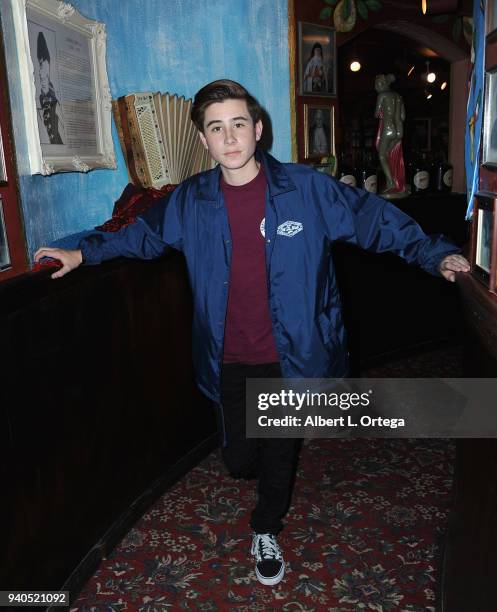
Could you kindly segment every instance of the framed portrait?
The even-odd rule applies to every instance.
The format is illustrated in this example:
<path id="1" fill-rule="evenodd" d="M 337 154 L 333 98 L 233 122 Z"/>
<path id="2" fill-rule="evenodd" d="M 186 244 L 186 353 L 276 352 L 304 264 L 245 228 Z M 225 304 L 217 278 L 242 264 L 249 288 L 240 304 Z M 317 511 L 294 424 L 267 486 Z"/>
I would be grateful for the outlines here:
<path id="1" fill-rule="evenodd" d="M 0 185 L 5 185 L 7 182 L 7 175 L 5 161 L 5 156 L 3 144 L 3 139 L 1 127 L 0 128 Z"/>
<path id="2" fill-rule="evenodd" d="M 31 173 L 46 175 L 62 171 L 88 171 L 95 168 L 116 168 L 116 163 L 111 131 L 111 99 L 105 63 L 106 35 L 104 24 L 84 17 L 71 5 L 57 0 L 13 0 L 14 25 L 21 82 L 22 97 Z"/>
<path id="3" fill-rule="evenodd" d="M 7 238 L 3 208 L 3 202 L 0 194 L 0 271 L 8 269 L 11 265 L 8 245 Z"/>
<path id="4" fill-rule="evenodd" d="M 492 39 L 497 33 L 497 0 L 487 0 L 486 4 L 485 13 L 485 31 L 487 36 L 493 34 Z"/>
<path id="5" fill-rule="evenodd" d="M 480 194 L 475 197 L 475 206 L 473 215 L 472 238 L 472 273 L 487 286 L 489 290 L 495 291 L 496 287 L 496 272 L 497 250 L 496 234 L 497 230 L 497 217 L 496 212 L 497 194 Z"/>
<path id="6" fill-rule="evenodd" d="M 334 128 L 334 107 L 312 105 L 304 104 L 304 153 L 306 159 L 318 159 L 335 155 Z"/>
<path id="7" fill-rule="evenodd" d="M 335 32 L 333 28 L 303 22 L 299 22 L 299 72 L 300 94 L 310 96 L 336 96 L 336 55 Z"/>
<path id="8" fill-rule="evenodd" d="M 484 106 L 483 129 L 482 164 L 488 167 L 497 169 L 497 66 L 485 72 L 485 95 Z"/>

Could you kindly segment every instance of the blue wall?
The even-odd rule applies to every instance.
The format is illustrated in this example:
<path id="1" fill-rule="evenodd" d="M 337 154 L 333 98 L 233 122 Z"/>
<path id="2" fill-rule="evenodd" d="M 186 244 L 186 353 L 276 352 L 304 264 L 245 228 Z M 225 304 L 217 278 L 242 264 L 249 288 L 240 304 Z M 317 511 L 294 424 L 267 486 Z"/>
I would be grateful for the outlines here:
<path id="1" fill-rule="evenodd" d="M 194 0 L 73 0 L 72 4 L 86 17 L 103 21 L 107 27 L 107 68 L 112 98 L 136 91 L 167 91 L 190 97 L 204 84 L 218 78 L 230 78 L 242 82 L 263 104 L 271 117 L 274 140 L 272 153 L 284 162 L 291 159 L 289 88 L 287 0 L 211 0 L 205 3 Z M 69 234 L 100 224 L 110 216 L 113 204 L 129 180 L 114 129 L 114 140 L 118 164 L 118 170 L 96 170 L 89 173 L 61 173 L 47 177 L 29 175 L 26 166 L 26 156 L 12 27 L 8 0 L 0 0 L 12 102 L 14 127 L 20 176 L 20 184 L 26 234 L 30 256 L 37 247 Z"/>

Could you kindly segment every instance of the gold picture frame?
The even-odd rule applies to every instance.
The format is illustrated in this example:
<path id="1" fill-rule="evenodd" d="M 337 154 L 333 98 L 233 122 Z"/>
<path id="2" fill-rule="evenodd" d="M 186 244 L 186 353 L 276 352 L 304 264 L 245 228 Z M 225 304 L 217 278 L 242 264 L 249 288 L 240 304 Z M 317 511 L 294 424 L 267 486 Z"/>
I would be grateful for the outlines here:
<path id="1" fill-rule="evenodd" d="M 321 105 L 309 104 L 304 104 L 304 153 L 305 159 L 321 159 L 335 154 L 334 107 Z"/>

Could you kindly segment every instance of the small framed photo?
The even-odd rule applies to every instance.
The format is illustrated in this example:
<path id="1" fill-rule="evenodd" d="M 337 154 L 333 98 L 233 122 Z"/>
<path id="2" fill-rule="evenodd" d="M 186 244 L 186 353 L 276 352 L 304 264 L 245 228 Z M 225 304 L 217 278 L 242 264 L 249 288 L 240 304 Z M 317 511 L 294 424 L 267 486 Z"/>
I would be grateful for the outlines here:
<path id="1" fill-rule="evenodd" d="M 334 107 L 312 105 L 304 104 L 304 154 L 306 159 L 318 159 L 335 155 L 334 128 Z"/>
<path id="2" fill-rule="evenodd" d="M 106 69 L 106 33 L 104 24 L 84 17 L 70 4 L 57 0 L 17 0 L 12 3 L 14 26 L 22 96 L 22 111 L 25 121 L 30 168 L 31 174 L 47 175 L 62 171 L 75 171 L 86 172 L 94 168 L 116 168 L 116 162 L 111 130 L 111 98 Z"/>
<path id="3" fill-rule="evenodd" d="M 497 66 L 485 72 L 485 97 L 484 106 L 483 129 L 482 164 L 488 167 L 497 169 Z"/>
<path id="4" fill-rule="evenodd" d="M 493 33 L 497 34 L 497 0 L 487 0 L 486 4 L 485 13 L 485 31 L 487 36 Z"/>
<path id="5" fill-rule="evenodd" d="M 8 245 L 7 239 L 7 235 L 3 210 L 3 202 L 0 194 L 0 272 L 5 270 L 9 268 L 11 264 Z"/>
<path id="6" fill-rule="evenodd" d="M 7 175 L 5 161 L 5 156 L 4 152 L 2 131 L 0 127 L 0 186 L 7 184 Z"/>
<path id="7" fill-rule="evenodd" d="M 475 198 L 475 207 L 473 215 L 472 240 L 472 273 L 487 286 L 488 289 L 495 292 L 496 288 L 497 232 L 497 217 L 496 212 L 497 194 L 478 194 Z"/>
<path id="8" fill-rule="evenodd" d="M 336 53 L 335 32 L 333 28 L 303 22 L 299 22 L 299 81 L 300 85 L 299 94 L 306 96 L 324 96 L 331 97 L 336 96 Z"/>

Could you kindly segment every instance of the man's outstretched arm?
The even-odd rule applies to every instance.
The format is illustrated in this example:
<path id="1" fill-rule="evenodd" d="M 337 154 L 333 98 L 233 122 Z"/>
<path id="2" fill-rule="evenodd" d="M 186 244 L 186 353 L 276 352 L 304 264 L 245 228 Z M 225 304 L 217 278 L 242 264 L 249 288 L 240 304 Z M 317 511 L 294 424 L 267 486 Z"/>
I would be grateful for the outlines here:
<path id="1" fill-rule="evenodd" d="M 88 265 L 95 265 L 107 260 L 122 256 L 131 258 L 152 259 L 161 256 L 168 247 L 182 250 L 182 230 L 176 206 L 175 198 L 167 196 L 157 202 L 153 207 L 137 217 L 135 222 L 115 232 L 110 233 L 98 232 L 90 234 L 81 240 L 78 249 L 70 250 L 48 247 L 42 247 L 36 251 L 34 258 L 36 262 L 45 257 L 51 257 L 61 261 L 62 267 L 50 276 L 55 279 L 59 278 L 83 264 Z"/>
<path id="2" fill-rule="evenodd" d="M 384 199 L 360 190 L 348 187 L 330 180 L 328 195 L 322 205 L 323 217 L 332 240 L 340 240 L 354 244 L 366 250 L 379 253 L 390 251 L 404 258 L 409 263 L 418 265 L 431 274 L 443 276 L 446 280 L 455 281 L 456 273 L 470 271 L 470 264 L 460 253 L 460 249 L 442 235 L 427 236 L 414 220 Z"/>

